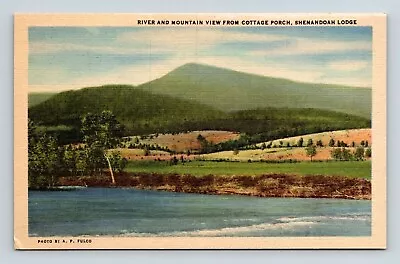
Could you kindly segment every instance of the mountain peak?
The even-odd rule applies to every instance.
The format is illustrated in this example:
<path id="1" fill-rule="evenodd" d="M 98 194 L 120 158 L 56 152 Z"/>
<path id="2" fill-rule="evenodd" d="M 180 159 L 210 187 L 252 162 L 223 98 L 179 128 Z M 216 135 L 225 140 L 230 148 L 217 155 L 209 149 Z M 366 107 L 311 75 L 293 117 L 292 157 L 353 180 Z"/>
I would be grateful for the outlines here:
<path id="1" fill-rule="evenodd" d="M 231 71 L 231 70 L 211 65 L 198 63 L 192 62 L 181 65 L 170 72 L 171 73 L 178 71 L 179 72 L 183 71 L 187 71 L 191 72 L 196 71 L 215 70 L 215 69 Z"/>
<path id="2" fill-rule="evenodd" d="M 286 79 L 252 74 L 205 64 L 191 62 L 182 65 L 160 78 L 138 86 L 139 89 L 144 89 L 155 93 L 168 95 L 184 99 L 188 99 L 212 106 L 224 111 L 244 110 L 248 109 L 272 107 L 317 108 L 338 111 L 368 117 L 371 112 L 371 90 L 345 86 L 324 84 L 308 83 L 297 82 Z M 337 98 L 340 98 L 340 106 L 338 106 Z M 354 102 L 357 97 L 357 106 L 356 108 Z"/>

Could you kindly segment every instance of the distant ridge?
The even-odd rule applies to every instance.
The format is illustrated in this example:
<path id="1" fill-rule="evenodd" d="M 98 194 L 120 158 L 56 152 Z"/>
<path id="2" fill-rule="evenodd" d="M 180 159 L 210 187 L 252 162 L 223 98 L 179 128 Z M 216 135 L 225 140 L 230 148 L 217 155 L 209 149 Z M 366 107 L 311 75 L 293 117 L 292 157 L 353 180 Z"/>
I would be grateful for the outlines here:
<path id="1" fill-rule="evenodd" d="M 133 86 L 125 85 L 104 85 L 106 86 L 84 88 L 79 90 L 62 92 L 53 96 L 49 99 L 33 107 L 29 108 L 29 117 L 40 125 L 51 126 L 63 125 L 70 126 L 79 126 L 81 117 L 88 112 L 99 113 L 104 110 L 109 110 L 113 112 L 121 123 L 125 125 L 128 130 L 139 132 L 146 131 L 161 127 L 168 131 L 177 125 L 187 120 L 199 121 L 207 119 L 212 119 L 224 116 L 223 112 L 197 102 L 176 98 L 166 95 L 157 95 L 150 92 L 137 89 Z"/>
<path id="2" fill-rule="evenodd" d="M 45 101 L 50 98 L 57 93 L 49 92 L 34 92 L 28 94 L 28 107 L 31 107 L 39 104 Z"/>
<path id="3" fill-rule="evenodd" d="M 184 99 L 190 99 L 216 108 L 224 111 L 241 110 L 270 107 L 311 108 L 326 109 L 371 118 L 372 93 L 370 88 L 326 84 L 304 83 L 281 78 L 268 77 L 231 70 L 202 64 L 189 63 L 179 67 L 160 78 L 138 86 L 138 88 L 155 93 L 167 95 Z"/>

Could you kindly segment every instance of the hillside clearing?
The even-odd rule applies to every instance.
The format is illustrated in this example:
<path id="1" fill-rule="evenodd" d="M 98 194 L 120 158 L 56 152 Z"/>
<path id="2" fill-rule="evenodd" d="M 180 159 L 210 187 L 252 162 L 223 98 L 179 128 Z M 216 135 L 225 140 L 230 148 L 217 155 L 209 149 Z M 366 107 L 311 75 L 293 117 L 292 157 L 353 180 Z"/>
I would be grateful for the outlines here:
<path id="1" fill-rule="evenodd" d="M 160 134 L 156 136 L 155 134 L 149 135 L 144 139 L 142 139 L 138 136 L 134 136 L 130 137 L 131 141 L 137 138 L 139 143 L 153 145 L 157 145 L 162 147 L 166 147 L 171 150 L 179 152 L 183 152 L 189 150 L 200 150 L 200 144 L 197 138 L 201 134 L 207 141 L 212 142 L 216 144 L 230 140 L 235 140 L 239 138 L 240 134 L 238 133 L 227 131 L 205 130 L 203 131 L 194 131 L 186 133 L 170 134 Z"/>
<path id="2" fill-rule="evenodd" d="M 265 142 L 266 145 L 272 142 L 272 145 L 279 145 L 281 140 L 285 147 L 289 142 L 290 146 L 296 145 L 299 139 L 303 138 L 304 142 L 303 144 L 305 145 L 309 139 L 312 139 L 314 144 L 319 140 L 321 140 L 324 146 L 328 145 L 331 139 L 335 140 L 335 142 L 342 141 L 350 146 L 354 141 L 355 146 L 359 146 L 361 141 L 368 141 L 369 145 L 372 145 L 371 130 L 370 128 L 366 128 L 362 129 L 352 129 L 344 130 L 330 131 L 319 133 L 310 134 L 292 137 L 286 138 Z M 260 146 L 264 143 L 261 143 L 256 146 Z"/>

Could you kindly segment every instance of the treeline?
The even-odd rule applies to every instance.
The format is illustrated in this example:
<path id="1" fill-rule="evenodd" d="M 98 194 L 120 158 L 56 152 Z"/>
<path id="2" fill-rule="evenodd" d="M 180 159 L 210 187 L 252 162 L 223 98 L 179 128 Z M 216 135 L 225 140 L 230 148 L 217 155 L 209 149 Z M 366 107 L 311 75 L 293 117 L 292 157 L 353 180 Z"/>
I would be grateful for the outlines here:
<path id="1" fill-rule="evenodd" d="M 362 117 L 332 111 L 317 109 L 285 108 L 270 108 L 229 112 L 224 112 L 208 106 L 189 100 L 180 99 L 164 95 L 158 95 L 129 86 L 123 85 L 110 85 L 101 87 L 87 88 L 76 91 L 63 92 L 38 105 L 29 108 L 29 118 L 44 128 L 48 128 L 47 133 L 55 137 L 63 144 L 82 141 L 81 124 L 81 117 L 88 112 L 99 114 L 104 110 L 108 110 L 114 113 L 120 124 L 123 135 L 144 135 L 154 133 L 176 133 L 200 130 L 224 130 L 243 133 L 249 136 L 249 143 L 242 140 L 235 142 L 229 142 L 228 145 L 234 144 L 235 148 L 254 143 L 274 140 L 279 138 L 326 131 L 355 128 L 365 128 L 371 126 L 370 120 Z M 231 146 L 220 146 L 232 150 Z M 56 130 L 62 124 L 63 129 Z"/>
<path id="2" fill-rule="evenodd" d="M 120 138 L 118 137 L 119 125 L 112 113 L 104 111 L 101 115 L 87 114 L 82 119 L 82 131 L 84 143 L 79 145 L 63 145 L 58 142 L 57 139 L 41 131 L 30 119 L 28 123 L 28 184 L 29 188 L 38 189 L 50 188 L 57 184 L 58 177 L 65 176 L 102 175 L 106 168 L 116 172 L 122 172 L 128 161 L 121 157 L 120 153 L 116 151 L 109 153 L 108 149 L 118 145 Z"/>
<path id="3" fill-rule="evenodd" d="M 370 147 L 366 148 L 362 147 L 364 146 L 358 146 L 353 152 L 350 150 L 344 147 L 340 148 L 336 148 L 331 151 L 331 157 L 335 160 L 342 161 L 363 160 L 366 158 L 371 158 L 372 154 L 372 151 Z"/>

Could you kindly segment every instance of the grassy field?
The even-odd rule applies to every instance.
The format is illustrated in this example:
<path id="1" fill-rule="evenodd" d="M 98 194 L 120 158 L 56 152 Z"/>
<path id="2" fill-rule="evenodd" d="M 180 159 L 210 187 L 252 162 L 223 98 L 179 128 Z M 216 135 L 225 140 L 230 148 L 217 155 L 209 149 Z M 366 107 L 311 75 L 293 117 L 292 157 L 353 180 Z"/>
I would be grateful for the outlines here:
<path id="1" fill-rule="evenodd" d="M 282 173 L 304 175 L 330 175 L 345 176 L 353 178 L 360 178 L 371 179 L 371 161 L 353 162 L 316 162 L 286 163 L 267 163 L 255 162 L 251 163 L 243 162 L 219 162 L 197 161 L 193 161 L 171 166 L 166 162 L 144 161 L 130 161 L 127 166 L 126 171 L 131 172 L 159 173 L 162 174 L 174 173 L 181 174 L 191 174 L 197 176 L 210 175 L 208 174 L 219 175 L 257 175 L 273 173 Z"/>

